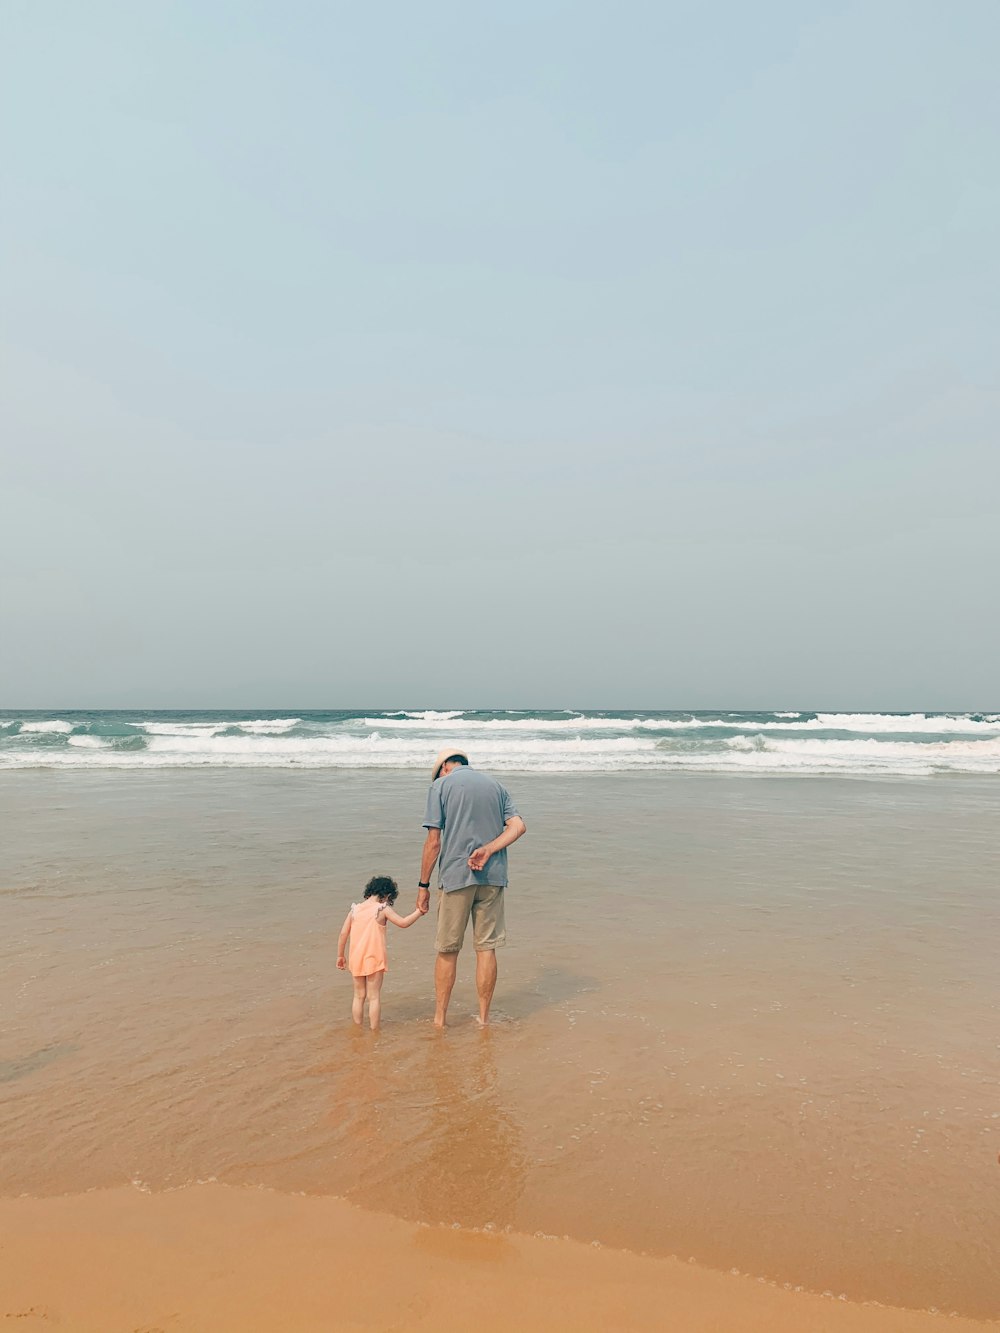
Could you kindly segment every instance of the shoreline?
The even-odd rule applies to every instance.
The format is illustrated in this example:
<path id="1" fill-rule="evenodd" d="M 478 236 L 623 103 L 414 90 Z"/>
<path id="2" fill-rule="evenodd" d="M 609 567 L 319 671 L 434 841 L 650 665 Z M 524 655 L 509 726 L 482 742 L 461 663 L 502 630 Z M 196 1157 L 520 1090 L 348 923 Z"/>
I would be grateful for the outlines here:
<path id="1" fill-rule="evenodd" d="M 340 1198 L 286 1194 L 260 1188 L 200 1183 L 153 1194 L 131 1186 L 65 1196 L 0 1198 L 0 1317 L 26 1333 L 58 1326 L 79 1333 L 256 1333 L 405 1328 L 499 1333 L 503 1330 L 643 1330 L 671 1326 L 695 1333 L 926 1333 L 996 1329 L 1000 1323 L 928 1311 L 911 1310 L 793 1290 L 753 1277 L 723 1273 L 675 1258 L 651 1257 L 564 1239 L 419 1224 L 368 1210 Z"/>

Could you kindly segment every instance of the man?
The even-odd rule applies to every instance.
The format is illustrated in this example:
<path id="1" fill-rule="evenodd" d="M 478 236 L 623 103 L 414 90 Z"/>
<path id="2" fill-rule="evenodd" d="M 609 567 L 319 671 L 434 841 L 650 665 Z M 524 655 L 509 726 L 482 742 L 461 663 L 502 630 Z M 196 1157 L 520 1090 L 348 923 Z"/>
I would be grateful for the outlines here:
<path id="1" fill-rule="evenodd" d="M 427 833 L 423 850 L 416 906 L 423 912 L 429 907 L 431 873 L 439 862 L 435 979 L 436 1003 L 434 1025 L 444 1027 L 457 972 L 458 957 L 471 915 L 473 931 L 480 1024 L 486 1026 L 497 977 L 496 949 L 505 943 L 504 892 L 507 882 L 507 848 L 527 831 L 506 789 L 494 779 L 471 768 L 464 752 L 447 748 L 439 754 L 433 767 L 424 823 Z"/>

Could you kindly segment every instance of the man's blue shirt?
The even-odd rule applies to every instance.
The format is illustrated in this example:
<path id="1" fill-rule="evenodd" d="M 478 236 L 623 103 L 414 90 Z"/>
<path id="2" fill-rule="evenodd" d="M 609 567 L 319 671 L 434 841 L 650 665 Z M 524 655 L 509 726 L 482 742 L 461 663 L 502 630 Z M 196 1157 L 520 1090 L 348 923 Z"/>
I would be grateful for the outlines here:
<path id="1" fill-rule="evenodd" d="M 474 850 L 493 840 L 503 832 L 506 822 L 519 814 L 509 793 L 495 778 L 466 766 L 456 766 L 446 775 L 433 781 L 428 793 L 424 827 L 442 829 L 442 839 L 438 867 L 439 885 L 447 892 L 477 884 L 505 887 L 508 881 L 507 849 L 500 850 L 489 859 L 481 871 L 475 872 L 468 866 L 468 858 Z"/>

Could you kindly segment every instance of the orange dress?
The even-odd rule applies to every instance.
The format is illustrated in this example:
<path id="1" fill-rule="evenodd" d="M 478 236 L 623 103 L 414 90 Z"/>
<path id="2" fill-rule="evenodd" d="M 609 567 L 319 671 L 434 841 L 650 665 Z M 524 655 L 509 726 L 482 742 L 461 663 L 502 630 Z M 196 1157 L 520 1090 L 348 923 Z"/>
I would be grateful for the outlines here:
<path id="1" fill-rule="evenodd" d="M 384 915 L 385 904 L 373 897 L 351 906 L 352 921 L 349 948 L 349 970 L 355 977 L 372 975 L 377 972 L 387 970 L 386 923 Z"/>

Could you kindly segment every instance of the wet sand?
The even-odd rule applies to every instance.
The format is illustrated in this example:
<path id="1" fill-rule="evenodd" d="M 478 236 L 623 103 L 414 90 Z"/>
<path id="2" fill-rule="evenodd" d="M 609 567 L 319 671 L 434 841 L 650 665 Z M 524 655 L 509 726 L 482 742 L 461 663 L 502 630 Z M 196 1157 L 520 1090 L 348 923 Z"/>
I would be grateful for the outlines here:
<path id="1" fill-rule="evenodd" d="M 345 1333 L 349 1330 L 437 1330 L 441 1333 L 489 1333 L 676 1329 L 691 1333 L 972 1333 L 997 1324 L 851 1303 L 710 1271 L 675 1259 L 655 1259 L 559 1240 L 421 1226 L 352 1207 L 341 1200 L 298 1197 L 267 1191 L 204 1185 L 152 1195 L 129 1188 L 64 1198 L 0 1200 L 0 1320 L 24 1333 L 60 1328 L 82 1333 Z"/>
<path id="2" fill-rule="evenodd" d="M 565 776 L 510 779 L 530 832 L 516 849 L 494 1029 L 475 1030 L 470 959 L 461 968 L 450 1031 L 442 1037 L 430 1028 L 432 933 L 422 923 L 393 937 L 379 1038 L 351 1029 L 348 985 L 333 966 L 336 931 L 360 883 L 376 870 L 415 880 L 423 786 L 411 774 L 5 774 L 0 793 L 6 818 L 0 865 L 0 1195 L 64 1196 L 136 1183 L 154 1234 L 159 1198 L 182 1199 L 197 1180 L 342 1199 L 416 1223 L 553 1235 L 659 1262 L 677 1255 L 686 1264 L 848 1298 L 836 1308 L 867 1302 L 989 1319 L 1000 1314 L 1000 1081 L 997 1066 L 995 783 L 986 780 L 890 781 Z M 178 1202 L 177 1244 L 197 1211 Z"/>

